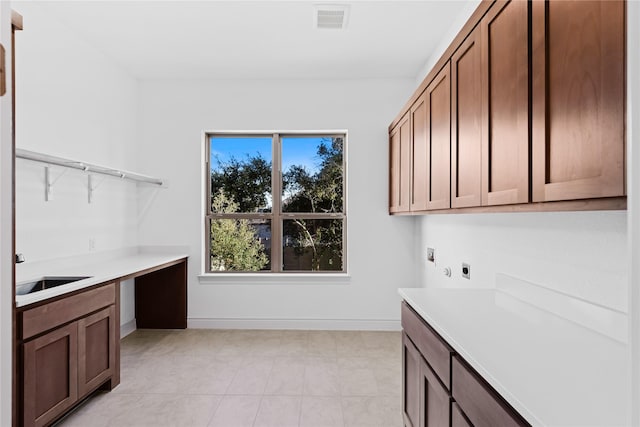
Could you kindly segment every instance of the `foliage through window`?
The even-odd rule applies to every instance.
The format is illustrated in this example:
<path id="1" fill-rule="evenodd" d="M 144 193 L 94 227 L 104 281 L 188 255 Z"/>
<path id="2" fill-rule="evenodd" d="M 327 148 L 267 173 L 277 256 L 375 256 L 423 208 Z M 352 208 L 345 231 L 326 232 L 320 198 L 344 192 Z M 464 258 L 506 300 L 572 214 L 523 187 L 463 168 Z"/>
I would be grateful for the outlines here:
<path id="1" fill-rule="evenodd" d="M 345 135 L 324 134 L 304 135 L 274 133 L 266 135 L 209 134 L 207 138 L 208 161 L 207 222 L 206 246 L 209 261 L 206 272 L 344 272 L 346 224 L 345 199 Z"/>

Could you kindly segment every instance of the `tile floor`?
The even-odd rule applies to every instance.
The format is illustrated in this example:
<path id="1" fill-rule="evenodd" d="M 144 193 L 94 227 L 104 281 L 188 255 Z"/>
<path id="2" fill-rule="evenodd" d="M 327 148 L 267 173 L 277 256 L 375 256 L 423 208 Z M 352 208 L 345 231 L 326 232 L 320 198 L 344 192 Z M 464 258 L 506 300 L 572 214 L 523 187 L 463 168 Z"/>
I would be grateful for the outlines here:
<path id="1" fill-rule="evenodd" d="M 121 349 L 121 384 L 110 393 L 101 393 L 93 397 L 58 425 L 68 427 L 119 426 L 212 426 L 229 427 L 242 426 L 305 427 L 360 426 L 401 427 L 401 336 L 398 332 L 253 330 L 193 330 L 161 331 L 139 330 L 123 339 Z"/>

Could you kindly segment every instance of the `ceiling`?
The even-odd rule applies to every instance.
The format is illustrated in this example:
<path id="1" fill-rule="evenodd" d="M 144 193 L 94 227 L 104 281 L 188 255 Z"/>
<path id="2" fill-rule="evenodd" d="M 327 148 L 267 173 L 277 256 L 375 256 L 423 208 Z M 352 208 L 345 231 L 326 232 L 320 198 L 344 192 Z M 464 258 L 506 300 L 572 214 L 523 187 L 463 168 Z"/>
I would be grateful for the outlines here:
<path id="1" fill-rule="evenodd" d="M 57 18 L 137 78 L 250 79 L 414 78 L 440 41 L 473 0 L 388 1 L 242 1 L 212 1 L 50 1 L 42 2 L 48 13 Z M 314 4 L 350 4 L 347 30 L 318 30 L 313 27 Z"/>

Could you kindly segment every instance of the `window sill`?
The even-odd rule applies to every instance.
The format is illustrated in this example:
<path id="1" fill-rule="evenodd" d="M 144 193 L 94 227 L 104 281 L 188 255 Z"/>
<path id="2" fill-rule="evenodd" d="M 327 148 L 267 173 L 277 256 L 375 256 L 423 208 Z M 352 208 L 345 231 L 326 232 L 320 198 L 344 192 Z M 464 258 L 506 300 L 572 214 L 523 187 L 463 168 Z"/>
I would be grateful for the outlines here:
<path id="1" fill-rule="evenodd" d="M 277 273 L 210 273 L 198 275 L 199 284 L 214 285 L 304 285 L 325 284 L 329 285 L 340 284 L 349 284 L 351 277 L 348 273 L 325 274 L 321 273 L 314 274 L 296 273 L 285 274 Z"/>

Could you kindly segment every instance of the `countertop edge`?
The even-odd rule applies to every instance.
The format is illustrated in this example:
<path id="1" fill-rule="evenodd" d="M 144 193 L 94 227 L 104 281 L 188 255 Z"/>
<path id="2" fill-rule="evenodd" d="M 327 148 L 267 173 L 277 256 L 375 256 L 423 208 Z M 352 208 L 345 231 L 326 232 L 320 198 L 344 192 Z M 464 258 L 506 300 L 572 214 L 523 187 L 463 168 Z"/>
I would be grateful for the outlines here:
<path id="1" fill-rule="evenodd" d="M 89 278 L 50 289 L 24 295 L 16 295 L 16 308 L 21 308 L 72 292 L 100 284 L 132 276 L 139 272 L 157 267 L 174 262 L 188 259 L 190 255 L 182 253 L 178 254 L 154 253 L 140 253 L 133 255 L 125 256 L 107 261 L 103 264 L 115 264 L 110 268 L 114 269 L 112 273 L 103 273 L 91 274 L 91 268 L 105 268 L 103 265 L 96 267 L 99 264 L 87 264 L 85 268 L 83 265 L 71 267 L 52 272 L 57 275 L 89 275 Z M 40 275 L 34 275 L 33 279 L 35 279 Z M 23 282 L 31 279 L 20 280 Z M 140 263 L 135 265 L 136 261 Z M 83 273 L 78 274 L 79 271 Z"/>

